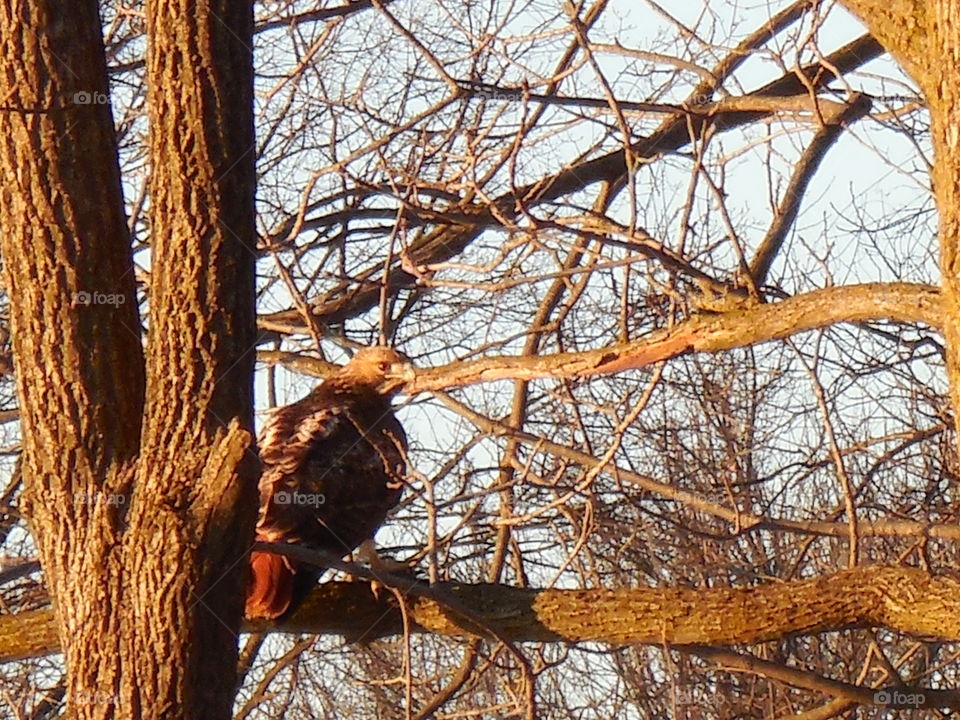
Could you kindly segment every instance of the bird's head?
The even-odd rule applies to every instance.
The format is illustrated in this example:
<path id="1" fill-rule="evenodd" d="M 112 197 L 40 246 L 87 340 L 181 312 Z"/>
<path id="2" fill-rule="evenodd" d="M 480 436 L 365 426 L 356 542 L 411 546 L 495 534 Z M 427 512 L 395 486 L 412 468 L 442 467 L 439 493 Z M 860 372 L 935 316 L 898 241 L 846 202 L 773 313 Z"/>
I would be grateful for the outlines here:
<path id="1" fill-rule="evenodd" d="M 362 348 L 340 371 L 340 375 L 354 384 L 375 389 L 379 394 L 389 395 L 394 393 L 404 384 L 415 377 L 413 367 L 408 358 L 394 349 L 381 346 Z"/>

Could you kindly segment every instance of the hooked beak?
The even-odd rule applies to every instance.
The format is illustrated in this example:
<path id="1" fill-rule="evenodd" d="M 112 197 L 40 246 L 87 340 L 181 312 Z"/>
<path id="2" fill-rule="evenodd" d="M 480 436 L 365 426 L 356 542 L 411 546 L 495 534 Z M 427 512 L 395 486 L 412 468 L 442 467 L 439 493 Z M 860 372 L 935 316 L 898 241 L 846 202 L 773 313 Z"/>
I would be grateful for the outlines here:
<path id="1" fill-rule="evenodd" d="M 397 391 L 415 378 L 416 374 L 415 367 L 409 362 L 398 362 L 392 364 L 379 388 L 382 393 L 392 393 Z"/>

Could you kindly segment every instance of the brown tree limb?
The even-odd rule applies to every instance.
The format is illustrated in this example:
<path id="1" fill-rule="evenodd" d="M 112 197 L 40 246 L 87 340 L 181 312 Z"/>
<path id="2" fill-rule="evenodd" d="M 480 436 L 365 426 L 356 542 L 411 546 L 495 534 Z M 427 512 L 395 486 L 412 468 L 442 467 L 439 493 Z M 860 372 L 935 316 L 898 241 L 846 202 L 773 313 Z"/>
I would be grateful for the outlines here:
<path id="1" fill-rule="evenodd" d="M 922 323 L 938 329 L 942 322 L 941 295 L 938 288 L 928 285 L 905 283 L 868 283 L 820 289 L 775 303 L 751 304 L 726 312 L 697 314 L 670 329 L 655 331 L 637 340 L 588 351 L 542 355 L 489 357 L 418 370 L 408 378 L 402 392 L 409 394 L 442 390 L 484 382 L 598 375 L 638 368 L 693 352 L 718 352 L 785 338 L 803 332 L 820 329 L 842 322 L 855 323 L 884 320 L 905 323 Z M 279 351 L 262 351 L 257 355 L 261 361 L 282 364 L 303 373 L 323 377 L 337 367 L 317 359 Z"/>
<path id="2" fill-rule="evenodd" d="M 487 625 L 514 642 L 600 642 L 619 647 L 638 644 L 699 645 L 753 644 L 792 636 L 855 628 L 880 627 L 910 635 L 960 642 L 960 582 L 947 576 L 934 576 L 913 567 L 863 566 L 808 580 L 767 584 L 749 588 L 713 588 L 533 589 L 485 584 L 439 583 L 428 587 L 440 596 L 451 596 L 478 621 L 468 623 L 433 597 L 407 597 L 414 632 L 461 637 L 492 637 L 478 632 L 478 624 Z M 402 633 L 402 619 L 397 600 L 388 593 L 374 594 L 366 582 L 330 582 L 319 585 L 295 613 L 280 624 L 247 623 L 244 630 L 341 635 L 354 640 L 370 640 Z M 0 661 L 35 657 L 58 651 L 51 609 L 0 617 Z"/>
<path id="3" fill-rule="evenodd" d="M 746 644 L 848 628 L 882 627 L 907 634 L 952 641 L 960 638 L 960 582 L 947 576 L 934 576 L 915 568 L 864 566 L 809 580 L 767 584 L 751 588 L 711 588 L 707 589 L 641 588 L 566 590 L 552 589 L 518 589 L 495 585 L 440 584 L 428 587 L 435 595 L 408 600 L 412 619 L 421 631 L 465 637 L 476 637 L 478 624 L 488 625 L 514 642 L 602 642 L 617 646 L 640 644 Z M 288 632 L 313 632 L 319 617 L 332 617 L 325 599 L 316 594 L 277 630 Z M 399 611 L 385 593 L 375 601 L 378 610 L 394 608 L 385 620 L 397 631 L 401 626 Z M 469 611 L 472 619 L 468 623 L 435 598 L 449 595 Z M 352 597 L 360 614 L 372 608 L 354 588 Z M 341 611 L 342 630 L 348 631 L 355 619 Z M 338 593 L 357 583 L 335 584 Z M 360 630 L 376 635 L 380 625 Z"/>
<path id="4" fill-rule="evenodd" d="M 698 314 L 670 329 L 656 331 L 637 340 L 589 351 L 525 357 L 507 357 L 485 358 L 417 371 L 403 389 L 410 394 L 499 380 L 598 375 L 638 368 L 692 352 L 714 352 L 745 347 L 762 342 L 786 338 L 801 332 L 824 328 L 840 322 L 862 322 L 886 319 L 907 323 L 923 323 L 937 328 L 941 323 L 940 291 L 932 286 L 902 283 L 872 283 L 821 289 L 776 303 L 756 304 L 727 312 Z"/>

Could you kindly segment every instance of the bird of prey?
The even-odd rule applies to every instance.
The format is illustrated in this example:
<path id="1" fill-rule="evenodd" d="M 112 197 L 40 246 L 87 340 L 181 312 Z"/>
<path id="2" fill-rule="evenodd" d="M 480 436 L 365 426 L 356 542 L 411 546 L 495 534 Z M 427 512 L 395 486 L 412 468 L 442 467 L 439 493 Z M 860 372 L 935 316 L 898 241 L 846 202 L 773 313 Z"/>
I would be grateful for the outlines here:
<path id="1" fill-rule="evenodd" d="M 400 501 L 406 470 L 407 438 L 391 407 L 390 398 L 412 371 L 404 356 L 388 347 L 371 347 L 360 350 L 352 360 L 299 401 L 276 409 L 262 430 L 259 445 L 263 469 L 260 481 L 260 510 L 255 539 L 273 543 L 294 543 L 327 551 L 341 558 L 372 538 L 390 510 Z M 321 570 L 277 554 L 255 550 L 251 555 L 245 614 L 250 619 L 274 619 L 294 610 L 318 580 Z"/>

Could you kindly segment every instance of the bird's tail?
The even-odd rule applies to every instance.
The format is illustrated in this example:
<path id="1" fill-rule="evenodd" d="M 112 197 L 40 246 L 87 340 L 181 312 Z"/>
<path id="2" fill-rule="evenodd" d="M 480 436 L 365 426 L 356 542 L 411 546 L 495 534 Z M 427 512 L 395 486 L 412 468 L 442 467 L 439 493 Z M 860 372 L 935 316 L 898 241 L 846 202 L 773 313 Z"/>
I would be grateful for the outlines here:
<path id="1" fill-rule="evenodd" d="M 267 552 L 253 551 L 250 557 L 250 576 L 245 605 L 245 617 L 252 619 L 274 619 L 284 614 L 290 606 L 292 600 L 295 570 L 292 561 L 282 556 Z"/>

